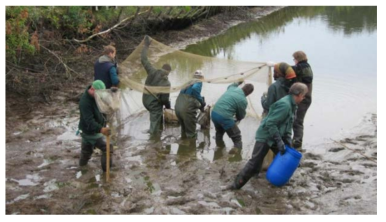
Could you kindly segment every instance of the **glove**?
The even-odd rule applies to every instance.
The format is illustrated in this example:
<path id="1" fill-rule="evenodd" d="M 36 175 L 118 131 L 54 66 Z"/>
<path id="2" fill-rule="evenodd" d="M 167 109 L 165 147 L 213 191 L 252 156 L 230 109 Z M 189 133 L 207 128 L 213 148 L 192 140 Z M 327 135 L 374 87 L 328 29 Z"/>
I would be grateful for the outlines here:
<path id="1" fill-rule="evenodd" d="M 171 106 L 170 101 L 164 105 L 166 109 L 171 109 Z"/>
<path id="2" fill-rule="evenodd" d="M 101 128 L 100 134 L 101 133 L 105 135 L 105 136 L 109 136 L 111 133 L 111 129 L 106 127 L 105 127 Z"/>
<path id="3" fill-rule="evenodd" d="M 285 150 L 285 146 L 283 141 L 279 133 L 280 132 L 276 132 L 273 137 L 276 143 L 278 149 L 282 156 L 283 154 L 284 156 Z"/>
<path id="4" fill-rule="evenodd" d="M 148 35 L 146 35 L 144 39 L 144 45 L 147 47 L 149 47 L 151 42 Z"/>
<path id="5" fill-rule="evenodd" d="M 118 91 L 118 88 L 116 87 L 111 87 L 111 91 L 114 93 Z"/>
<path id="6" fill-rule="evenodd" d="M 291 137 L 285 137 L 283 140 L 284 144 L 288 145 L 290 147 L 294 147 L 292 145 L 292 141 Z"/>
<path id="7" fill-rule="evenodd" d="M 200 109 L 202 113 L 203 111 L 204 113 L 204 109 L 206 105 L 205 100 L 201 105 Z"/>
<path id="8" fill-rule="evenodd" d="M 261 97 L 261 104 L 262 104 L 266 101 L 267 97 L 268 96 L 264 93 Z"/>
<path id="9" fill-rule="evenodd" d="M 244 81 L 244 80 L 242 80 L 236 83 L 239 85 L 240 85 L 245 82 Z"/>

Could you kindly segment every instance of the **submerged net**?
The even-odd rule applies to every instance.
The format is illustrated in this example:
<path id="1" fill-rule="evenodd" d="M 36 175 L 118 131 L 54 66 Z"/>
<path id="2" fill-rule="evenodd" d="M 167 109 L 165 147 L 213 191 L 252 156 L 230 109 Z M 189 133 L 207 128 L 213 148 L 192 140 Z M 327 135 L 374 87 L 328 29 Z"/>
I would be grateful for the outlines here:
<path id="1" fill-rule="evenodd" d="M 169 79 L 171 87 L 162 87 L 148 86 L 144 87 L 147 74 L 141 63 L 141 53 L 144 46 L 143 40 L 132 53 L 132 54 L 119 64 L 120 89 L 118 93 L 114 93 L 109 90 L 98 90 L 96 98 L 98 106 L 102 112 L 110 115 L 114 114 L 117 120 L 116 127 L 121 127 L 128 123 L 133 115 L 141 113 L 145 109 L 142 103 L 142 94 L 150 92 L 154 94 L 163 93 L 170 93 L 170 97 L 172 108 L 174 108 L 175 102 L 180 90 L 189 86 L 193 81 L 193 73 L 197 70 L 201 70 L 205 78 L 201 80 L 203 84 L 201 95 L 205 97 L 207 104 L 213 106 L 216 102 L 226 90 L 229 84 L 245 80 L 245 83 L 252 83 L 254 86 L 254 92 L 247 97 L 248 101 L 247 115 L 259 119 L 262 112 L 260 100 L 262 93 L 266 91 L 271 81 L 271 73 L 270 69 L 265 62 L 252 62 L 238 61 L 214 58 L 197 55 L 178 50 L 151 39 L 151 43 L 147 55 L 150 62 L 154 68 L 159 69 L 166 63 L 170 65 L 172 69 L 169 75 Z"/>

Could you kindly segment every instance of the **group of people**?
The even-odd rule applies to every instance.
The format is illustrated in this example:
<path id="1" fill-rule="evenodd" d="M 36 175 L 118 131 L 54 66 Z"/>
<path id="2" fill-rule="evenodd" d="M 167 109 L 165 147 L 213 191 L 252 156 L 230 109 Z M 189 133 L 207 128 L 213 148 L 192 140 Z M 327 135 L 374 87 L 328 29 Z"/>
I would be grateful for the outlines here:
<path id="1" fill-rule="evenodd" d="M 291 66 L 286 63 L 278 63 L 274 65 L 274 83 L 268 88 L 268 92 L 262 96 L 261 101 L 265 116 L 256 132 L 254 149 L 251 158 L 237 176 L 234 182 L 227 188 L 232 189 L 239 189 L 244 186 L 251 177 L 259 173 L 265 156 L 270 149 L 275 153 L 285 154 L 285 145 L 298 149 L 302 148 L 304 125 L 303 127 L 304 118 L 312 100 L 312 88 L 313 74 L 305 52 L 298 51 L 293 54 L 295 65 Z M 80 117 L 79 128 L 82 132 L 82 145 L 80 161 L 80 166 L 86 165 L 91 156 L 93 148 L 97 147 L 102 150 L 101 164 L 104 172 L 106 168 L 106 144 L 103 140 L 103 135 L 110 135 L 110 130 L 105 125 L 105 119 L 98 109 L 94 98 L 95 90 L 109 88 L 115 90 L 119 83 L 116 65 L 114 60 L 116 52 L 115 47 L 107 46 L 103 55 L 95 62 L 95 81 L 87 88 L 80 101 Z M 211 119 L 215 127 L 216 132 L 215 139 L 218 146 L 224 145 L 223 138 L 225 133 L 230 137 L 234 144 L 234 149 L 238 151 L 242 150 L 242 137 L 238 124 L 246 115 L 247 101 L 246 97 L 254 91 L 254 85 L 241 81 L 229 85 L 226 91 L 215 104 L 211 114 Z M 153 137 L 158 137 L 162 132 L 163 108 L 171 109 L 170 93 L 151 92 L 153 86 L 170 88 L 171 84 L 168 78 L 171 68 L 170 64 L 165 64 L 159 69 L 155 68 L 148 60 L 147 55 L 151 41 L 149 37 L 145 36 L 143 48 L 141 54 L 141 62 L 147 74 L 142 100 L 144 107 L 150 112 L 150 125 L 149 134 Z M 197 70 L 194 74 L 189 86 L 181 90 L 176 100 L 175 111 L 181 127 L 181 139 L 196 139 L 196 127 L 198 110 L 203 111 L 206 105 L 205 98 L 201 95 L 203 74 L 201 70 Z"/>

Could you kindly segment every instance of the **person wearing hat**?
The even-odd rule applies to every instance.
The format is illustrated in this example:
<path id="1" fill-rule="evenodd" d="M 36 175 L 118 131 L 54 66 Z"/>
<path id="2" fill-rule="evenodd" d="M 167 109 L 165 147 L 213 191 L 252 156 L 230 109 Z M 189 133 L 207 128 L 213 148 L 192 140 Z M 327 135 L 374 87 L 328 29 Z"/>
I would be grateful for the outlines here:
<path id="1" fill-rule="evenodd" d="M 227 134 L 232 140 L 234 144 L 234 148 L 230 151 L 240 151 L 242 148 L 242 141 L 241 132 L 236 123 L 241 121 L 246 115 L 246 110 L 248 103 L 246 97 L 252 93 L 255 87 L 251 84 L 246 84 L 241 88 L 238 87 L 244 82 L 237 82 L 239 83 L 234 83 L 228 86 L 227 90 L 219 99 L 216 103 L 211 113 L 212 122 L 214 123 L 216 132 L 215 138 L 217 146 L 223 146 L 223 136 L 226 132 Z"/>
<path id="2" fill-rule="evenodd" d="M 79 162 L 79 166 L 85 166 L 88 162 L 92 155 L 95 147 L 99 148 L 102 152 L 101 159 L 101 166 L 103 171 L 106 172 L 106 143 L 103 138 L 103 135 L 110 136 L 110 129 L 104 125 L 106 125 L 106 121 L 103 115 L 99 110 L 96 103 L 95 96 L 95 90 L 102 90 L 106 88 L 104 83 L 100 80 L 95 80 L 92 85 L 87 87 L 80 100 L 79 106 L 80 112 L 80 119 L 78 127 L 81 134 L 82 139 L 81 148 L 81 154 Z M 111 154 L 110 156 L 110 166 L 112 163 Z M 112 148 L 110 152 L 112 153 Z"/>
<path id="3" fill-rule="evenodd" d="M 175 111 L 178 119 L 181 125 L 181 138 L 183 139 L 187 138 L 190 139 L 196 137 L 196 133 L 197 113 L 199 108 L 203 112 L 206 104 L 204 99 L 201 95 L 202 85 L 202 80 L 204 77 L 201 70 L 196 70 L 193 76 L 193 79 L 191 83 L 187 88 L 181 90 L 177 98 L 175 107 Z"/>
<path id="4" fill-rule="evenodd" d="M 268 91 L 266 95 L 264 94 L 261 98 L 261 103 L 264 110 L 264 113 L 267 114 L 271 105 L 280 99 L 288 94 L 289 89 L 291 86 L 295 81 L 296 75 L 294 71 L 291 67 L 291 66 L 286 63 L 281 62 L 283 63 L 278 63 L 274 65 L 274 78 L 275 82 L 269 86 Z"/>
<path id="5" fill-rule="evenodd" d="M 289 94 L 271 105 L 267 117 L 263 119 L 259 127 L 256 132 L 255 139 L 255 143 L 251 158 L 250 159 L 236 177 L 233 183 L 226 188 L 227 189 L 234 190 L 241 189 L 249 180 L 252 176 L 259 174 L 264 159 L 270 148 L 276 155 L 279 151 L 281 156 L 286 152 L 284 144 L 289 145 L 291 138 L 292 130 L 292 126 L 297 107 L 304 98 L 308 90 L 306 85 L 302 83 L 294 83 L 289 90 Z"/>
<path id="6" fill-rule="evenodd" d="M 147 57 L 147 53 L 151 42 L 147 34 L 144 39 L 144 46 L 141 53 L 141 62 L 147 74 L 142 101 L 144 106 L 150 113 L 150 127 L 149 132 L 152 137 L 155 138 L 159 137 L 162 131 L 163 113 L 163 106 L 167 109 L 171 108 L 169 97 L 170 97 L 170 93 L 156 93 L 151 91 L 147 86 L 151 86 L 168 87 L 170 90 L 170 83 L 168 79 L 168 76 L 171 70 L 171 66 L 168 64 L 164 64 L 161 69 L 157 69 L 152 66 Z"/>
<path id="7" fill-rule="evenodd" d="M 113 88 L 113 90 L 116 90 L 118 86 L 120 81 L 118 75 L 117 68 L 117 64 L 115 60 L 116 52 L 116 48 L 113 46 L 109 45 L 104 47 L 104 51 L 102 56 L 98 58 L 94 65 L 94 80 L 99 80 L 103 81 L 107 89 Z"/>
<path id="8" fill-rule="evenodd" d="M 308 89 L 308 93 L 306 95 L 304 100 L 298 105 L 298 109 L 295 120 L 293 126 L 294 135 L 293 138 L 293 146 L 297 149 L 301 149 L 302 145 L 304 129 L 304 125 L 303 124 L 306 113 L 312 102 L 312 89 L 313 73 L 306 54 L 302 51 L 296 51 L 293 55 L 295 66 L 292 66 L 296 74 L 296 78 L 297 82 L 301 82 L 307 85 Z"/>

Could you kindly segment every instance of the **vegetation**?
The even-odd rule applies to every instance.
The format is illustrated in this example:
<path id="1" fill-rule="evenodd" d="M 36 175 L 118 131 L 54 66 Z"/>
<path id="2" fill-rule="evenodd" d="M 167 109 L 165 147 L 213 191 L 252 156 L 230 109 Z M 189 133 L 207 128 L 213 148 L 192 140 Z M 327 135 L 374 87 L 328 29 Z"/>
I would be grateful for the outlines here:
<path id="1" fill-rule="evenodd" d="M 204 19 L 221 12 L 231 12 L 238 9 L 238 7 L 182 6 L 161 7 L 163 6 L 145 7 L 130 6 L 120 7 L 71 6 L 6 6 L 6 80 L 7 92 L 14 92 L 24 95 L 45 95 L 57 90 L 64 84 L 87 77 L 92 70 L 92 65 L 96 55 L 99 56 L 102 45 L 107 45 L 113 43 L 120 48 L 119 52 L 127 56 L 133 48 L 128 48 L 127 39 L 134 39 L 145 34 L 151 34 L 160 30 L 176 30 L 184 28 L 200 19 Z M 85 66 L 90 67 L 84 70 Z"/>

